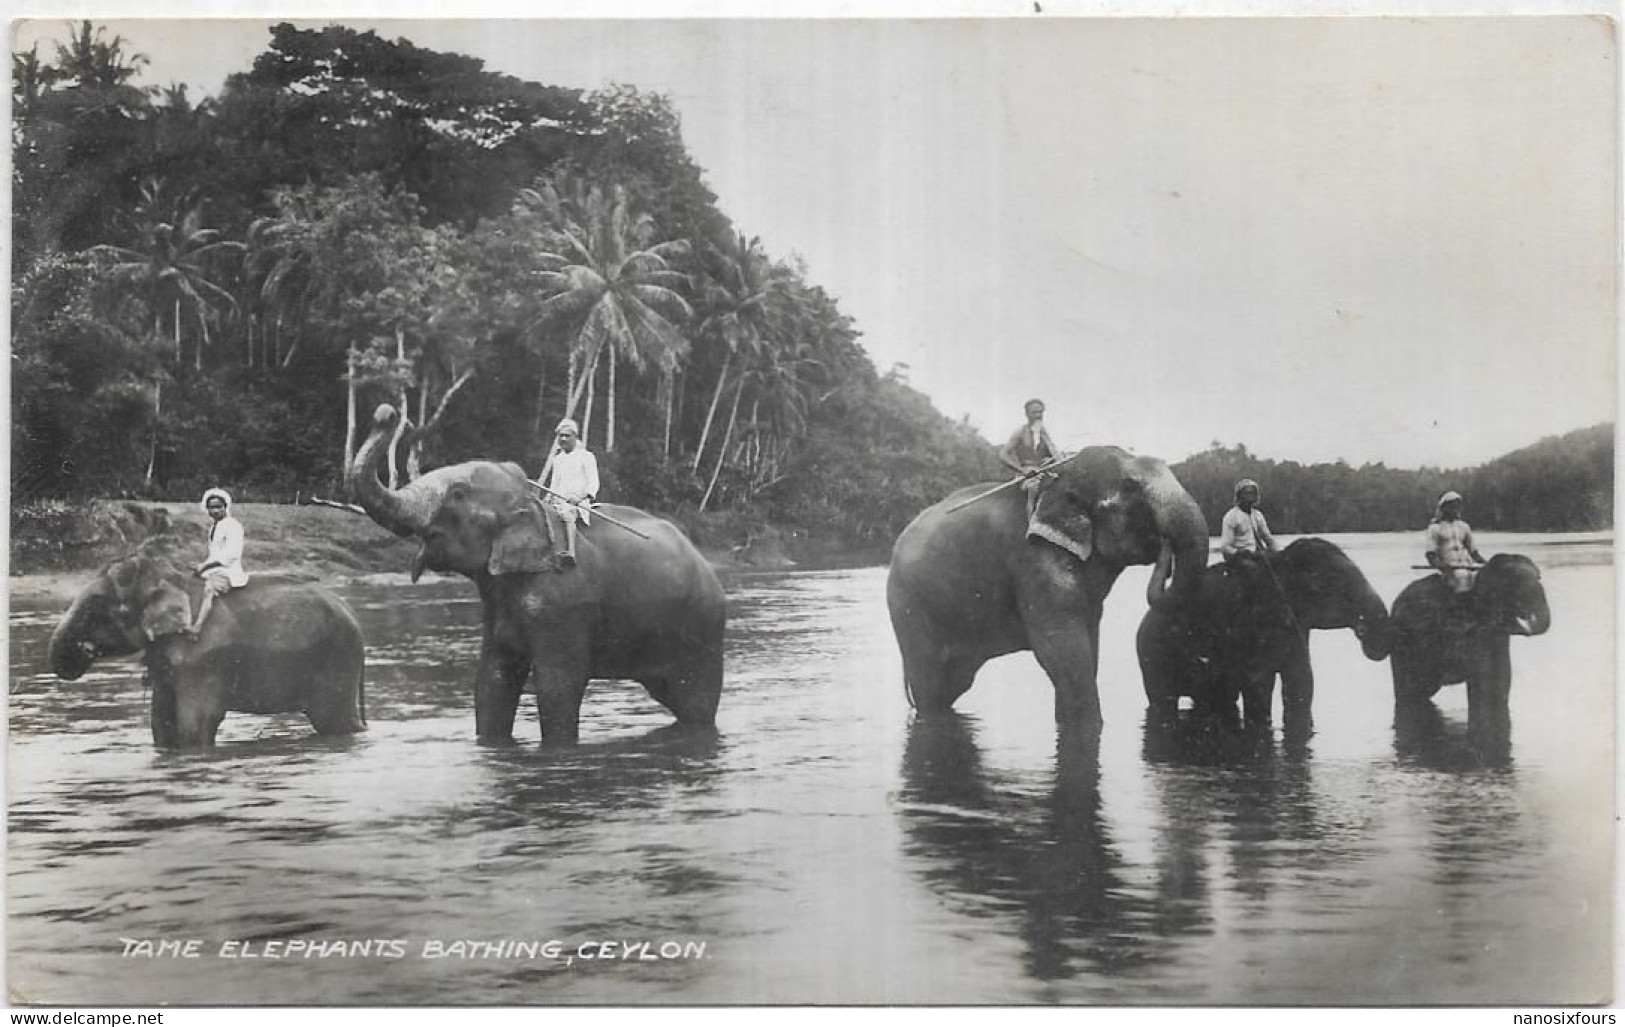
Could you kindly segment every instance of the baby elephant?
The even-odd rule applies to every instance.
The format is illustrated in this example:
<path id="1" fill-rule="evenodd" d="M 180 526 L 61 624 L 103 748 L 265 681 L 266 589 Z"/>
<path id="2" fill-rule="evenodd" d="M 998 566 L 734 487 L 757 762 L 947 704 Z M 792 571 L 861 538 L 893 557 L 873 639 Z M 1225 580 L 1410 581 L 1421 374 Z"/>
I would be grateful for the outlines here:
<path id="1" fill-rule="evenodd" d="M 227 710 L 257 713 L 304 712 L 317 732 L 326 735 L 351 734 L 365 729 L 362 634 L 356 616 L 338 596 L 314 583 L 262 575 L 220 597 L 197 637 L 187 632 L 192 607 L 200 597 L 199 584 L 160 555 L 139 550 L 104 567 L 68 608 L 50 639 L 50 668 L 61 680 L 78 680 L 97 658 L 144 652 L 154 743 L 161 748 L 210 748 Z"/>

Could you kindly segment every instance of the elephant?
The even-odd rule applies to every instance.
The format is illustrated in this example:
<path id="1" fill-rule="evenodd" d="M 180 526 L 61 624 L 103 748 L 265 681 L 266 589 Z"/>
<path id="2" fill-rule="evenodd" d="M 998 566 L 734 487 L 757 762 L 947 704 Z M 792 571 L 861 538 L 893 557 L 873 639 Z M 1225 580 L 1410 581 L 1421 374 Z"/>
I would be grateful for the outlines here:
<path id="1" fill-rule="evenodd" d="M 1151 717 L 1174 717 L 1180 695 L 1193 696 L 1199 709 L 1233 717 L 1240 697 L 1249 726 L 1269 726 L 1276 681 L 1281 678 L 1284 719 L 1290 728 L 1308 727 L 1315 684 L 1308 641 L 1310 629 L 1353 629 L 1367 658 L 1378 662 L 1388 655 L 1389 617 L 1386 605 L 1357 566 L 1338 546 L 1322 538 L 1301 538 L 1248 568 L 1223 562 L 1204 569 L 1196 602 L 1171 613 L 1155 607 L 1147 612 L 1137 632 L 1136 646 Z"/>
<path id="2" fill-rule="evenodd" d="M 893 548 L 887 584 L 889 614 L 902 655 L 906 696 L 921 715 L 944 714 L 970 688 L 981 665 L 991 658 L 1030 649 L 1053 684 L 1056 723 L 1100 728 L 1102 720 L 1097 683 L 1099 628 L 1103 601 L 1126 565 L 1155 563 L 1165 548 L 1170 556 L 1163 574 L 1173 582 L 1153 582 L 1158 604 L 1174 608 L 1193 597 L 1210 542 L 1201 509 L 1160 459 L 1136 456 L 1115 446 L 1088 447 L 1055 465 L 1040 490 L 1031 517 L 1022 490 L 987 483 L 962 489 L 919 514 L 902 532 Z"/>
<path id="3" fill-rule="evenodd" d="M 1537 636 L 1548 631 L 1552 617 L 1538 567 L 1526 556 L 1502 553 L 1491 557 L 1477 572 L 1471 591 L 1457 595 L 1436 574 L 1417 579 L 1400 592 L 1393 602 L 1391 668 L 1396 705 L 1431 699 L 1444 684 L 1467 683 L 1470 732 L 1504 733 L 1509 727 L 1509 699 L 1511 672 L 1509 639 L 1512 635 Z"/>
<path id="4" fill-rule="evenodd" d="M 577 741 L 580 706 L 590 678 L 635 679 L 686 728 L 713 729 L 722 688 L 725 605 L 723 589 L 712 568 L 677 526 L 632 507 L 608 504 L 593 507 L 602 515 L 577 540 L 577 564 L 563 569 L 555 562 L 544 515 L 521 468 L 516 463 L 475 460 L 438 468 L 392 491 L 378 482 L 378 464 L 399 414 L 387 403 L 375 410 L 372 431 L 346 470 L 348 491 L 376 523 L 402 537 L 416 537 L 422 545 L 413 569 L 414 582 L 424 569 L 458 572 L 475 582 L 482 604 L 482 641 L 474 691 L 477 739 L 487 742 L 510 741 L 519 700 L 528 682 L 534 686 L 541 735 L 544 743 Z"/>
<path id="5" fill-rule="evenodd" d="M 196 637 L 187 631 L 194 603 L 201 598 L 201 585 L 155 549 L 139 549 L 102 567 L 64 613 L 49 642 L 49 665 L 58 678 L 77 681 L 97 659 L 144 653 L 144 684 L 151 692 L 151 727 L 154 744 L 163 749 L 202 749 L 212 747 L 220 724 L 228 710 L 263 714 L 303 711 L 319 735 L 347 735 L 365 731 L 363 635 L 355 614 L 343 600 L 320 584 L 272 575 L 258 575 L 219 598 Z"/>

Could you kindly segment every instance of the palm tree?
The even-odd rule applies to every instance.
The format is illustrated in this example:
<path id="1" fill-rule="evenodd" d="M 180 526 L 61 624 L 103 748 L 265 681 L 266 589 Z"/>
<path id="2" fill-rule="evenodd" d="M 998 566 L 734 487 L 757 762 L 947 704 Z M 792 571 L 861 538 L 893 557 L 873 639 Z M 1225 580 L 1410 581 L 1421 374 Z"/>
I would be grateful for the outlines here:
<path id="1" fill-rule="evenodd" d="M 138 286 L 149 294 L 156 312 L 165 303 L 173 304 L 172 326 L 177 365 L 182 359 L 182 308 L 189 308 L 199 328 L 199 341 L 195 353 L 195 366 L 201 370 L 203 348 L 209 344 L 210 299 L 220 301 L 234 309 L 237 303 L 230 293 L 209 278 L 210 265 L 219 257 L 244 251 L 243 243 L 221 239 L 220 231 L 201 227 L 202 203 L 194 203 L 171 221 L 161 221 L 162 182 L 150 178 L 141 185 L 137 249 L 106 244 L 92 248 L 91 254 L 112 261 L 108 273 L 111 278 Z"/>
<path id="2" fill-rule="evenodd" d="M 633 214 L 623 187 L 587 185 L 571 176 L 561 176 L 523 194 L 520 201 L 542 215 L 544 242 L 552 248 L 535 256 L 545 269 L 537 276 L 547 294 L 527 328 L 527 333 L 545 325 L 563 326 L 570 336 L 570 375 L 565 416 L 572 417 L 584 396 L 588 397 L 588 421 L 595 373 L 602 356 L 608 352 L 609 406 L 606 451 L 615 449 L 616 366 L 623 358 L 637 370 L 652 365 L 669 375 L 689 346 L 675 324 L 692 314 L 680 291 L 689 281 L 672 263 L 689 251 L 681 240 L 650 243 L 656 231 L 653 219 Z"/>
<path id="3" fill-rule="evenodd" d="M 705 289 L 705 300 L 709 311 L 701 325 L 702 334 L 714 339 L 724 347 L 724 357 L 694 456 L 693 469 L 697 474 L 734 358 L 742 352 L 751 356 L 763 346 L 781 288 L 791 280 L 788 270 L 770 260 L 755 236 L 749 239 L 737 232 L 710 248 L 712 266 Z"/>
<path id="4" fill-rule="evenodd" d="M 104 26 L 93 26 L 89 20 L 82 20 L 66 46 L 58 44 L 56 50 L 57 64 L 62 76 L 80 87 L 106 89 L 124 85 L 144 65 L 151 63 L 145 54 L 126 52 L 123 38 L 115 34 L 110 40 L 104 39 Z"/>
<path id="5" fill-rule="evenodd" d="M 792 333 L 782 318 L 775 318 L 770 332 L 748 356 L 737 378 L 727 424 L 714 467 L 699 507 L 702 512 L 706 509 L 729 453 L 742 397 L 749 389 L 753 398 L 749 420 L 749 436 L 741 445 L 752 494 L 772 483 L 772 476 L 762 476 L 762 435 L 769 435 L 768 446 L 773 449 L 804 426 L 811 388 L 807 373 L 821 364 L 811 356 L 811 344 Z M 770 465 L 773 475 L 782 461 L 776 455 Z M 773 431 L 764 431 L 764 412 Z"/>

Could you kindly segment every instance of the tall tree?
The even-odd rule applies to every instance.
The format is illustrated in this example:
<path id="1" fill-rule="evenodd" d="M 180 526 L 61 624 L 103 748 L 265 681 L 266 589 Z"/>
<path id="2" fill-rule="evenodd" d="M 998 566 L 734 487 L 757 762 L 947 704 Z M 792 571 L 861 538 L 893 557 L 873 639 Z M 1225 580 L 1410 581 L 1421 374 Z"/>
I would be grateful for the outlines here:
<path id="1" fill-rule="evenodd" d="M 535 256 L 544 269 L 537 277 L 546 293 L 531 324 L 562 329 L 571 340 L 572 378 L 565 416 L 573 417 L 579 402 L 589 389 L 601 358 L 608 353 L 610 384 L 606 451 L 614 450 L 616 425 L 614 376 L 617 363 L 624 358 L 637 370 L 651 365 L 668 374 L 689 346 L 676 324 L 692 314 L 680 291 L 689 281 L 672 263 L 689 251 L 683 240 L 655 241 L 656 227 L 652 219 L 631 211 L 625 190 L 619 186 L 581 185 L 578 178 L 545 179 L 523 199 L 543 214 L 547 242 L 555 249 Z"/>
<path id="2" fill-rule="evenodd" d="M 168 209 L 161 180 L 149 179 L 141 187 L 142 202 L 136 211 L 137 242 L 132 248 L 105 244 L 92 248 L 92 253 L 109 261 L 108 276 L 150 293 L 156 309 L 168 305 L 173 311 L 171 324 L 177 365 L 183 360 L 183 313 L 189 314 L 198 331 L 193 364 L 201 371 L 203 350 L 210 344 L 209 323 L 216 317 L 215 306 L 235 309 L 236 299 L 213 279 L 223 271 L 223 258 L 244 252 L 243 243 L 222 238 L 220 230 L 202 227 L 203 201 L 195 200 L 175 205 L 176 209 Z"/>
<path id="3" fill-rule="evenodd" d="M 746 238 L 743 233 L 731 233 L 710 245 L 703 290 L 705 311 L 699 332 L 702 339 L 721 349 L 723 357 L 694 455 L 693 470 L 698 472 L 733 361 L 740 354 L 753 355 L 765 346 L 774 318 L 774 305 L 784 300 L 783 288 L 791 279 L 788 269 L 770 260 L 757 237 Z"/>

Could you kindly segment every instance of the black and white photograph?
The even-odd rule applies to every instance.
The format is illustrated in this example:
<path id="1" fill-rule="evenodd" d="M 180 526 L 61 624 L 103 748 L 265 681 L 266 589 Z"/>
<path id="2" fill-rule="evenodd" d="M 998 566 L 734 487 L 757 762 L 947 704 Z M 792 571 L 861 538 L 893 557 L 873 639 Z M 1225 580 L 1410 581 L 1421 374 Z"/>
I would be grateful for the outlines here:
<path id="1" fill-rule="evenodd" d="M 5 1003 L 67 1009 L 534 1007 L 934 1007 L 1567 1009 L 1601 1025 L 1616 999 L 1616 679 L 1615 458 L 1621 242 L 1619 20 L 1611 7 L 1269 8 L 1122 12 L 1079 2 L 622 8 L 308 4 L 287 16 L 153 0 L 119 13 L 23 1 L 11 20 Z"/>

